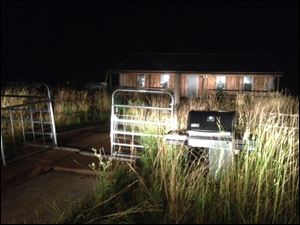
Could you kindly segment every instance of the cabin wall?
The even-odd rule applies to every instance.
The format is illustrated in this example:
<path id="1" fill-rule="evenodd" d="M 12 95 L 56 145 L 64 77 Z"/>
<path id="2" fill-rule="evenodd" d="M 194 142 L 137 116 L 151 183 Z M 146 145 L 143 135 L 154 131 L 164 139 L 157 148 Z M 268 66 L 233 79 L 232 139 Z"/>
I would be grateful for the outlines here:
<path id="1" fill-rule="evenodd" d="M 267 76 L 269 77 L 254 76 L 253 81 L 253 90 L 258 91 L 275 91 L 275 77 L 273 77 Z"/>
<path id="2" fill-rule="evenodd" d="M 216 88 L 216 76 L 212 75 L 205 75 L 204 89 L 207 90 L 215 90 Z"/>
<path id="3" fill-rule="evenodd" d="M 160 88 L 160 80 L 161 76 L 158 74 L 147 74 L 146 76 L 146 80 L 148 80 L 148 86 L 146 85 L 147 88 L 151 87 L 152 88 Z"/>
<path id="4" fill-rule="evenodd" d="M 228 90 L 237 91 L 242 90 L 243 86 L 243 76 L 226 76 L 226 82 L 225 86 L 226 90 Z"/>
<path id="5" fill-rule="evenodd" d="M 220 74 L 219 76 L 224 76 L 226 77 L 225 90 L 230 91 L 243 91 L 244 81 L 244 76 L 252 76 L 253 78 L 252 91 L 275 91 L 276 87 L 276 78 L 272 76 L 268 75 L 246 75 L 248 74 L 242 75 L 234 75 L 236 74 L 228 75 L 224 75 Z M 208 92 L 212 90 L 216 90 L 216 75 L 217 77 L 219 75 L 213 74 L 207 74 L 207 75 L 203 77 L 206 77 L 204 81 L 204 91 L 207 90 Z"/>
<path id="6" fill-rule="evenodd" d="M 253 75 L 252 91 L 275 91 L 276 85 L 276 77 L 268 75 Z M 205 93 L 214 93 L 216 90 L 216 78 L 217 74 L 192 74 L 194 75 L 198 75 L 198 97 Z M 220 74 L 220 76 L 226 76 L 225 91 L 232 91 L 235 93 L 243 90 L 243 82 L 244 76 L 252 76 L 247 74 L 243 75 L 235 75 L 237 74 L 227 75 L 229 74 L 224 75 Z M 139 73 L 121 73 L 120 76 L 120 86 L 126 87 L 130 87 L 137 88 L 137 78 Z M 149 73 L 145 75 L 145 88 L 161 88 L 160 81 L 162 73 Z M 188 81 L 187 77 L 191 74 L 180 74 L 180 97 L 188 97 Z M 169 73 L 170 76 L 169 81 L 169 88 L 174 90 L 175 73 Z"/>
<path id="7" fill-rule="evenodd" d="M 187 95 L 187 90 L 186 92 L 187 88 L 187 75 L 185 74 L 181 74 L 180 81 L 180 89 L 181 97 L 186 97 Z"/>
<path id="8" fill-rule="evenodd" d="M 133 73 L 123 73 L 119 75 L 120 83 L 119 81 L 120 85 L 120 86 L 125 87 L 137 87 L 137 74 Z"/>
<path id="9" fill-rule="evenodd" d="M 199 88 L 198 86 L 198 96 L 201 96 L 204 92 L 203 91 L 204 79 L 203 75 L 199 75 L 199 79 L 198 84 Z"/>
<path id="10" fill-rule="evenodd" d="M 276 81 L 275 77 L 268 77 L 268 90 L 275 91 L 276 89 Z"/>
<path id="11" fill-rule="evenodd" d="M 120 79 L 120 86 L 125 87 L 130 87 L 137 88 L 138 82 L 137 83 L 138 74 L 142 74 L 140 73 L 121 73 L 120 76 L 119 81 Z M 146 74 L 145 72 L 145 88 L 161 88 L 160 83 L 161 79 L 161 75 L 164 75 L 160 73 L 156 73 Z M 169 88 L 172 89 L 174 88 L 174 78 L 175 74 L 174 73 L 170 74 L 169 72 L 170 77 L 169 78 Z"/>
<path id="12" fill-rule="evenodd" d="M 188 79 L 187 77 L 191 74 L 181 74 L 180 81 L 180 89 L 181 97 L 188 97 Z M 204 79 L 202 74 L 192 74 L 198 76 L 198 96 L 200 96 L 204 93 L 203 92 Z"/>

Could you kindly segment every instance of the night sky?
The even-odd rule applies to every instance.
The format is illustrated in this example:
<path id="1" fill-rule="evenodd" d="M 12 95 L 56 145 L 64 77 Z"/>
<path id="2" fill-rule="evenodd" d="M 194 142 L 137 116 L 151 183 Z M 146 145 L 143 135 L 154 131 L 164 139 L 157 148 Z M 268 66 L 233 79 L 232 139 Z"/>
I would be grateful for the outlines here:
<path id="1" fill-rule="evenodd" d="M 270 54 L 279 68 L 284 74 L 282 81 L 282 87 L 287 87 L 294 93 L 299 93 L 299 5 L 298 1 L 224 2 L 169 2 L 107 2 L 67 1 L 63 2 L 39 1 L 25 2 L 1 1 L 1 80 L 27 80 L 44 81 L 50 83 L 74 80 L 83 81 L 100 81 L 104 80 L 106 70 L 111 68 L 132 52 L 218 53 L 265 53 Z"/>

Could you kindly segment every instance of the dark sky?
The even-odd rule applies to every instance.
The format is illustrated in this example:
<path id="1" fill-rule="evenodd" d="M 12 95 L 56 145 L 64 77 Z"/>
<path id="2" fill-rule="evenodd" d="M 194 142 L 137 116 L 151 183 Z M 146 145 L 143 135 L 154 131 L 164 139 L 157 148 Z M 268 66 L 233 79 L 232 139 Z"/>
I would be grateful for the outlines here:
<path id="1" fill-rule="evenodd" d="M 297 1 L 221 2 L 147 2 L 143 3 L 135 2 L 122 2 L 52 1 L 39 1 L 25 2 L 1 1 L 1 80 L 17 79 L 24 80 L 40 80 L 51 82 L 73 80 L 93 81 L 104 80 L 105 70 L 120 62 L 126 55 L 132 52 L 176 52 L 223 53 L 267 53 L 272 55 L 274 60 L 285 76 L 282 80 L 282 86 L 286 86 L 294 92 L 299 92 L 299 5 Z"/>

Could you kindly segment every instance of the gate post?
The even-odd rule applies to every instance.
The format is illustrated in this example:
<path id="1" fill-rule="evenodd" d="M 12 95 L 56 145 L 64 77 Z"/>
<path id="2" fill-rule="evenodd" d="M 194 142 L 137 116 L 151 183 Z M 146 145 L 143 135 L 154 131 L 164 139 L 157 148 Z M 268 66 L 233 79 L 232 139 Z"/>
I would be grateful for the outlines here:
<path id="1" fill-rule="evenodd" d="M 1 153 L 3 165 L 6 166 L 6 162 L 4 150 L 3 142 L 2 133 L 2 128 L 1 131 Z"/>
<path id="2" fill-rule="evenodd" d="M 48 103 L 48 107 L 50 115 L 51 125 L 51 127 L 53 135 L 53 143 L 56 147 L 57 145 L 57 137 L 55 125 L 54 112 L 53 114 L 52 100 L 50 90 L 48 86 L 49 85 L 43 84 L 46 88 L 47 89 L 48 101 L 49 99 Z"/>

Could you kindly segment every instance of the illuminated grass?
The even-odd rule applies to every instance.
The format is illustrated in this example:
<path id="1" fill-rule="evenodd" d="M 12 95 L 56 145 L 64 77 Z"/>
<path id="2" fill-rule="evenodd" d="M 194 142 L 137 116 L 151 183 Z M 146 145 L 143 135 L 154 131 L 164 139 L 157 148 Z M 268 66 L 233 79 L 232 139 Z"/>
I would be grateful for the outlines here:
<path id="1" fill-rule="evenodd" d="M 86 90 L 78 90 L 70 88 L 62 88 L 64 87 L 52 90 L 53 105 L 56 127 L 57 125 L 58 130 L 78 125 L 99 123 L 107 121 L 110 116 L 111 104 L 111 99 L 110 94 L 104 91 L 98 91 L 90 92 Z M 27 95 L 36 96 L 40 96 L 40 93 L 36 90 L 32 90 L 28 88 L 8 88 L 6 87 L 1 93 L 8 94 Z M 26 103 L 27 99 L 25 98 L 14 98 L 2 97 L 1 102 L 1 107 L 6 106 L 19 104 Z M 18 130 L 18 125 L 21 125 L 16 123 L 16 130 Z"/>
<path id="2" fill-rule="evenodd" d="M 111 103 L 111 98 L 109 93 L 102 91 L 90 91 L 59 87 L 52 90 L 52 99 L 56 129 L 58 133 L 62 131 L 84 126 L 107 123 L 110 117 Z M 31 124 L 31 116 L 36 121 L 50 122 L 51 120 L 46 103 L 42 104 L 31 105 L 26 111 L 15 110 L 1 110 L 1 128 L 4 148 L 7 160 L 10 160 L 19 157 L 21 154 L 20 149 L 25 143 L 39 143 L 52 144 L 51 136 L 39 134 L 34 136 L 25 132 L 35 132 L 44 130 L 47 134 L 51 129 L 50 124 L 42 123 Z M 48 96 L 44 91 L 36 88 L 24 87 L 17 87 L 6 87 L 0 90 L 2 94 L 10 95 Z M 30 99 L 24 98 L 1 97 L 1 107 L 28 103 Z M 29 110 L 30 108 L 33 110 L 41 110 L 41 113 L 35 113 L 31 114 Z M 21 119 L 28 122 L 21 123 Z"/>
<path id="3" fill-rule="evenodd" d="M 66 222 L 99 223 L 243 223 L 270 223 L 299 224 L 299 141 L 297 120 L 290 116 L 281 116 L 285 114 L 292 115 L 298 114 L 298 99 L 288 96 L 275 94 L 268 97 L 238 96 L 237 100 L 226 105 L 237 111 L 239 115 L 237 125 L 241 132 L 250 132 L 256 137 L 257 143 L 253 152 L 244 151 L 235 156 L 233 166 L 224 171 L 218 179 L 209 175 L 207 165 L 198 160 L 191 164 L 187 164 L 186 157 L 187 150 L 185 146 L 180 147 L 168 146 L 161 139 L 150 138 L 144 139 L 145 152 L 144 156 L 138 165 L 114 162 L 110 170 L 99 171 L 99 191 L 103 185 L 111 192 L 106 197 L 102 194 L 95 194 L 102 197 L 90 200 L 87 207 L 74 212 L 74 216 L 80 211 L 80 217 L 70 217 Z M 193 99 L 193 104 L 184 107 L 183 113 L 205 106 L 205 101 Z M 213 102 L 206 103 L 207 109 L 213 109 Z"/>
<path id="4" fill-rule="evenodd" d="M 54 95 L 54 110 L 55 120 L 58 127 L 63 127 L 67 128 L 75 125 L 94 124 L 95 122 L 102 123 L 108 120 L 110 116 L 111 104 L 111 98 L 109 93 L 102 91 L 90 92 L 83 90 L 78 90 L 67 88 L 61 88 L 53 91 Z"/>
<path id="5" fill-rule="evenodd" d="M 256 138 L 257 144 L 252 152 L 244 151 L 234 157 L 234 166 L 222 173 L 218 180 L 209 175 L 207 165 L 197 161 L 192 164 L 186 164 L 186 147 L 174 147 L 166 145 L 162 140 L 152 138 L 144 139 L 143 143 L 146 148 L 144 156 L 138 165 L 113 162 L 111 166 L 99 170 L 99 181 L 95 188 L 94 199 L 89 199 L 73 211 L 73 214 L 65 219 L 65 223 L 241 223 L 274 223 L 299 224 L 299 102 L 297 98 L 277 93 L 264 96 L 258 96 L 241 94 L 234 98 L 225 98 L 222 102 L 212 95 L 208 95 L 201 98 L 184 100 L 178 109 L 178 128 L 185 128 L 189 110 L 235 110 L 238 115 L 236 129 L 245 136 L 251 135 Z M 63 125 L 74 124 L 96 119 L 96 115 L 87 113 L 90 109 L 90 96 L 86 93 L 73 90 L 60 90 L 55 95 L 55 108 L 57 123 Z M 110 97 L 103 93 L 95 97 L 98 112 L 101 111 L 103 116 L 109 115 L 110 105 Z M 166 116 L 139 110 L 130 110 L 130 115 L 139 115 L 142 119 L 147 118 L 164 120 Z M 71 113 L 75 116 L 77 112 L 83 112 L 79 120 L 67 119 Z M 144 126 L 142 130 L 148 132 L 166 132 Z M 58 214 L 55 218 L 61 218 Z"/>

